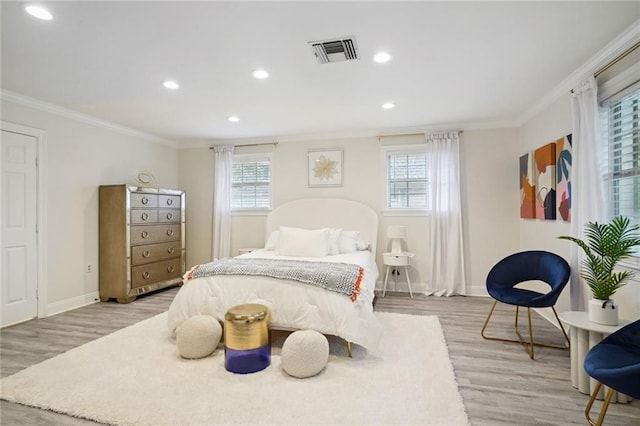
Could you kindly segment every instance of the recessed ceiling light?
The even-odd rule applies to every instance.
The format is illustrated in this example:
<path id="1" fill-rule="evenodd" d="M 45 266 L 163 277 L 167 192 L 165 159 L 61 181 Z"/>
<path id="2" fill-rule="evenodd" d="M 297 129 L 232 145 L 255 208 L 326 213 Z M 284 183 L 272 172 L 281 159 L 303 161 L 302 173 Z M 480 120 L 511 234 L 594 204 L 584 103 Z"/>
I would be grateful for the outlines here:
<path id="1" fill-rule="evenodd" d="M 25 11 L 31 15 L 37 18 L 44 20 L 52 20 L 53 17 L 51 13 L 46 9 L 40 6 L 33 5 L 29 5 L 25 7 Z"/>
<path id="2" fill-rule="evenodd" d="M 234 122 L 238 122 L 240 121 L 239 117 L 235 116 L 230 116 L 226 119 L 228 119 L 228 121 L 232 122 L 236 123 Z"/>
<path id="3" fill-rule="evenodd" d="M 178 83 L 172 80 L 168 80 L 163 82 L 163 86 L 168 89 L 175 90 L 179 88 L 179 87 Z"/>
<path id="4" fill-rule="evenodd" d="M 259 79 L 265 79 L 269 77 L 269 73 L 267 71 L 260 69 L 256 70 L 252 73 L 252 74 L 254 78 Z"/>
<path id="5" fill-rule="evenodd" d="M 388 62 L 391 58 L 391 57 L 388 53 L 384 52 L 379 52 L 373 57 L 374 61 L 378 63 L 383 63 Z"/>
<path id="6" fill-rule="evenodd" d="M 390 102 L 385 102 L 382 106 L 383 109 L 391 109 L 395 108 L 396 105 L 394 103 Z"/>

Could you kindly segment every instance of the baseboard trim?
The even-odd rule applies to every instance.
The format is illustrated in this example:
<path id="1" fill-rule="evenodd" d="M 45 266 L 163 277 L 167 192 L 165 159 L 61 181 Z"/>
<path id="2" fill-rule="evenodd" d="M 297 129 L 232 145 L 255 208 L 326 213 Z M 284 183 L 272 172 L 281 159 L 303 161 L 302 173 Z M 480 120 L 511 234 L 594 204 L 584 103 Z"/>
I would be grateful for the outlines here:
<path id="1" fill-rule="evenodd" d="M 99 301 L 99 292 L 93 292 L 84 295 L 78 296 L 68 299 L 63 300 L 58 302 L 51 303 L 47 305 L 46 317 L 51 316 L 65 312 L 85 306 L 95 303 Z"/>

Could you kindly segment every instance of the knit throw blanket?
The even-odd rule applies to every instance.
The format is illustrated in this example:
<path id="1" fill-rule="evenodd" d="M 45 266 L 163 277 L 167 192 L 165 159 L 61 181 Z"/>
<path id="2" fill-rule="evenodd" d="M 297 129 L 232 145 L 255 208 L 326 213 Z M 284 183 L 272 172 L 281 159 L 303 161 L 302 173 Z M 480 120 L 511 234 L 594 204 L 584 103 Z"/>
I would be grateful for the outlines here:
<path id="1" fill-rule="evenodd" d="M 187 273 L 187 280 L 195 278 L 217 275 L 241 275 L 260 276 L 292 280 L 313 285 L 349 296 L 352 302 L 356 302 L 364 274 L 364 269 L 358 265 L 353 264 L 260 258 L 226 258 L 209 263 L 195 266 Z"/>

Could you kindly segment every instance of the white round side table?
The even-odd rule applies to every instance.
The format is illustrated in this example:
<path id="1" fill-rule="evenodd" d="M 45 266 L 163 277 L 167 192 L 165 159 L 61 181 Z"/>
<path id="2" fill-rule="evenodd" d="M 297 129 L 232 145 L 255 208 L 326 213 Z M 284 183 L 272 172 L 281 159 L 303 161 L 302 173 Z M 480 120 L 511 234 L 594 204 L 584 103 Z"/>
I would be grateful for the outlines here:
<path id="1" fill-rule="evenodd" d="M 587 312 L 577 311 L 567 311 L 559 314 L 560 320 L 571 327 L 570 334 L 570 342 L 571 378 L 572 386 L 576 388 L 582 393 L 590 395 L 594 388 L 597 382 L 588 375 L 584 369 L 584 360 L 590 349 L 598 343 L 605 337 L 626 325 L 630 321 L 620 320 L 618 326 L 611 326 L 603 325 L 589 321 Z M 628 403 L 631 399 L 625 395 L 616 392 L 610 402 Z M 598 399 L 602 399 L 606 390 L 604 385 L 599 392 Z"/>

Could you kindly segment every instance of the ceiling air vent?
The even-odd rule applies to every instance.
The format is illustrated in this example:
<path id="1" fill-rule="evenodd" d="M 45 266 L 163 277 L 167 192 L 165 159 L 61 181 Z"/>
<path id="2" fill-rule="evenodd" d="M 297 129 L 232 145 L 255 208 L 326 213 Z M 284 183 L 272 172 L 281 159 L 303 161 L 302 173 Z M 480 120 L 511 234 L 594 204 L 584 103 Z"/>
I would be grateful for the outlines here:
<path id="1" fill-rule="evenodd" d="M 314 54 L 317 60 L 320 64 L 339 62 L 343 61 L 359 59 L 357 44 L 354 37 L 344 37 L 342 38 L 320 41 L 314 41 L 308 43 L 311 47 Z"/>

